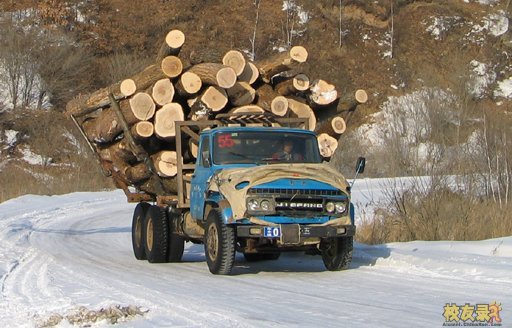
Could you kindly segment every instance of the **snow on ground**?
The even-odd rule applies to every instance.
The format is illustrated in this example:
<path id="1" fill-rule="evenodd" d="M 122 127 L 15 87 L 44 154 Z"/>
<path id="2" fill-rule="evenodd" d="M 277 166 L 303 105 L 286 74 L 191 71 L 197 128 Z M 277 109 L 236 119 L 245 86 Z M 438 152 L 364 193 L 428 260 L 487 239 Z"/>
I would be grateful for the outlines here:
<path id="1" fill-rule="evenodd" d="M 277 261 L 248 263 L 238 254 L 233 276 L 213 276 L 208 271 L 202 246 L 187 244 L 182 263 L 154 264 L 134 259 L 131 248 L 131 216 L 135 205 L 127 203 L 121 191 L 91 193 L 76 193 L 59 196 L 38 196 L 28 195 L 0 204 L 0 324 L 4 327 L 31 327 L 46 321 L 82 311 L 89 314 L 115 309 L 135 308 L 144 313 L 124 319 L 118 327 L 150 327 L 161 326 L 200 327 L 323 327 L 327 326 L 374 327 L 434 327 L 444 325 L 443 309 L 446 304 L 488 304 L 494 301 L 502 304 L 501 317 L 504 327 L 512 323 L 512 275 L 512 237 L 475 242 L 423 242 L 397 243 L 375 246 L 356 244 L 351 270 L 340 272 L 326 272 L 320 258 L 296 253 L 285 254 Z M 355 183 L 354 198 L 379 197 L 379 181 L 366 180 Z M 110 321 L 103 320 L 92 327 L 107 327 Z M 70 326 L 64 318 L 62 326 Z"/>
<path id="2" fill-rule="evenodd" d="M 42 156 L 31 151 L 29 147 L 25 146 L 20 150 L 23 157 L 22 158 L 24 161 L 31 165 L 47 165 L 51 163 L 52 159 L 50 158 L 45 158 Z"/>
<path id="3" fill-rule="evenodd" d="M 484 97 L 490 85 L 494 83 L 496 79 L 496 74 L 489 65 L 480 62 L 476 60 L 472 60 L 470 63 L 472 69 L 470 74 L 471 78 L 467 83 L 468 90 L 475 98 L 480 99 Z"/>
<path id="4" fill-rule="evenodd" d="M 497 97 L 502 97 L 510 99 L 512 99 L 512 77 L 509 78 L 498 82 L 498 86 L 494 92 L 494 96 Z"/>

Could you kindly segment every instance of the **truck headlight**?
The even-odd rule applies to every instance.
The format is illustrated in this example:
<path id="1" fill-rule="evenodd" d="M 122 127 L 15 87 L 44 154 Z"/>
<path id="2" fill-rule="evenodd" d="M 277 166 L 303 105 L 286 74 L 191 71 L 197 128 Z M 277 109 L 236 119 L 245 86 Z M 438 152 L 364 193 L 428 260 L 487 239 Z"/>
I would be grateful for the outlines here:
<path id="1" fill-rule="evenodd" d="M 341 213 L 345 212 L 346 208 L 346 207 L 345 203 L 337 203 L 336 202 L 335 207 L 337 213 Z"/>
<path id="2" fill-rule="evenodd" d="M 325 206 L 325 210 L 329 213 L 333 213 L 335 211 L 336 207 L 334 203 L 332 202 L 327 202 Z"/>
<path id="3" fill-rule="evenodd" d="M 247 204 L 248 204 L 248 209 L 252 211 L 255 211 L 259 209 L 260 208 L 260 204 L 259 204 L 258 200 L 254 199 L 250 199 L 252 200 L 249 200 Z"/>
<path id="4" fill-rule="evenodd" d="M 270 202 L 267 200 L 263 200 L 260 205 L 261 209 L 261 210 L 265 211 L 269 211 L 271 208 Z"/>

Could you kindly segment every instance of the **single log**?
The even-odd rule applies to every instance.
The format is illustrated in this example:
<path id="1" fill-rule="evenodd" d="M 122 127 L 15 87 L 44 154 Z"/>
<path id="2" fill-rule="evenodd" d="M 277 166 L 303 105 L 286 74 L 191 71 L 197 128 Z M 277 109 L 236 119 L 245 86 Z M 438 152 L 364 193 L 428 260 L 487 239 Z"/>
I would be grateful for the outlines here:
<path id="1" fill-rule="evenodd" d="M 310 82 L 308 76 L 304 74 L 299 74 L 294 77 L 285 81 L 278 83 L 275 87 L 276 92 L 283 96 L 292 95 L 299 92 L 303 92 L 308 90 L 310 86 Z"/>
<path id="2" fill-rule="evenodd" d="M 221 88 L 213 86 L 209 86 L 203 93 L 193 104 L 191 107 L 191 118 L 194 120 L 198 120 L 207 118 L 212 112 L 217 112 L 223 109 L 228 103 L 228 99 L 226 91 Z"/>
<path id="3" fill-rule="evenodd" d="M 307 60 L 308 54 L 307 50 L 303 47 L 299 46 L 295 46 L 288 52 L 280 53 L 268 59 L 261 61 L 257 64 L 261 76 L 264 82 L 269 83 L 272 77 L 273 76 L 282 72 L 288 70 L 294 65 L 299 63 L 303 63 Z"/>
<path id="4" fill-rule="evenodd" d="M 100 89 L 88 95 L 76 97 L 67 103 L 66 108 L 66 113 L 69 115 L 81 116 L 92 112 L 98 109 L 110 106 L 109 94 L 112 93 L 116 100 L 120 100 L 125 98 L 125 95 L 121 92 L 120 87 L 122 82 L 118 82 L 108 87 Z M 158 80 L 166 77 L 159 66 L 160 65 L 151 65 L 141 72 L 135 75 L 130 78 L 135 85 L 137 91 L 142 91 L 147 89 L 153 85 Z"/>
<path id="5" fill-rule="evenodd" d="M 316 117 L 313 111 L 310 106 L 303 102 L 291 98 L 287 98 L 288 100 L 288 106 L 289 110 L 288 114 L 292 117 L 302 118 L 306 118 L 308 121 L 308 130 L 314 131 L 316 127 Z"/>
<path id="6" fill-rule="evenodd" d="M 151 172 L 147 168 L 146 164 L 142 163 L 138 163 L 133 166 L 127 166 L 123 168 L 120 168 L 120 170 L 126 178 L 130 183 L 135 184 L 139 183 L 142 181 L 146 180 L 151 176 Z"/>
<path id="7" fill-rule="evenodd" d="M 288 107 L 288 100 L 284 97 L 275 92 L 272 87 L 268 84 L 264 84 L 257 90 L 257 94 L 258 98 L 256 104 L 265 110 L 271 112 L 276 115 L 281 116 L 287 115 Z"/>
<path id="8" fill-rule="evenodd" d="M 139 140 L 148 138 L 152 136 L 154 132 L 154 128 L 153 123 L 152 123 L 148 121 L 141 121 L 134 124 L 131 128 L 131 132 L 134 138 Z"/>
<path id="9" fill-rule="evenodd" d="M 174 151 L 162 151 L 155 154 L 151 156 L 151 157 L 155 165 L 158 175 L 162 177 L 174 177 L 177 173 L 177 164 L 178 162 L 177 157 L 177 153 Z"/>
<path id="10" fill-rule="evenodd" d="M 158 53 L 157 58 L 157 62 L 161 61 L 164 58 L 171 55 L 175 56 L 179 54 L 180 50 L 183 45 L 185 41 L 185 36 L 183 32 L 179 30 L 172 30 L 165 36 L 165 41 L 162 45 Z"/>
<path id="11" fill-rule="evenodd" d="M 341 97 L 337 107 L 337 111 L 340 112 L 353 110 L 358 104 L 363 104 L 367 102 L 368 100 L 368 96 L 365 90 L 361 89 L 360 89 L 353 93 L 348 93 L 344 95 Z"/>
<path id="12" fill-rule="evenodd" d="M 169 103 L 164 106 L 156 112 L 154 123 L 154 130 L 156 135 L 160 138 L 167 140 L 167 139 L 175 137 L 176 133 L 175 128 L 175 121 L 184 121 L 184 114 L 182 106 L 178 103 Z"/>
<path id="13" fill-rule="evenodd" d="M 238 107 L 231 110 L 230 109 L 230 113 L 237 114 L 243 113 L 254 114 L 261 114 L 266 113 L 264 109 L 256 105 L 245 105 L 247 106 Z M 244 124 L 242 125 L 249 126 L 263 126 L 263 123 L 247 123 L 249 119 L 245 118 L 244 120 Z M 234 116 L 230 119 L 243 118 L 243 116 L 242 116 Z M 228 126 L 236 126 L 241 124 L 228 124 Z"/>
<path id="14" fill-rule="evenodd" d="M 120 85 L 120 91 L 124 96 L 128 97 L 136 93 L 136 85 L 134 80 L 132 79 L 126 79 L 122 81 Z"/>
<path id="15" fill-rule="evenodd" d="M 203 83 L 224 88 L 229 88 L 233 86 L 237 80 L 237 76 L 234 70 L 230 67 L 221 64 L 213 63 L 203 63 L 192 66 L 188 71 L 198 75 L 201 79 Z"/>
<path id="16" fill-rule="evenodd" d="M 114 163 L 114 165 L 118 167 L 124 165 L 120 165 L 117 163 L 124 163 L 131 164 L 137 161 L 136 157 L 132 151 L 126 138 L 122 138 L 122 139 L 111 145 L 106 148 L 98 148 L 101 159 L 107 161 Z"/>
<path id="17" fill-rule="evenodd" d="M 174 87 L 171 81 L 168 78 L 159 80 L 155 83 L 152 89 L 152 98 L 154 99 L 155 103 L 161 106 L 172 102 L 175 92 Z"/>
<path id="18" fill-rule="evenodd" d="M 324 133 L 334 137 L 338 137 L 346 131 L 346 123 L 344 119 L 340 116 L 333 116 L 335 117 L 331 117 L 327 120 L 317 125 L 317 129 L 314 131 L 318 134 L 320 134 Z"/>
<path id="19" fill-rule="evenodd" d="M 231 50 L 226 53 L 222 59 L 222 63 L 226 66 L 233 68 L 237 76 L 240 76 L 244 70 L 246 63 L 246 61 L 244 55 L 239 51 L 235 50 Z"/>
<path id="20" fill-rule="evenodd" d="M 173 56 L 166 56 L 161 62 L 161 68 L 163 73 L 167 76 L 171 78 L 174 78 L 178 76 L 182 73 L 183 69 L 183 65 L 181 60 L 177 57 Z"/>
<path id="21" fill-rule="evenodd" d="M 233 113 L 234 114 L 239 113 L 243 113 L 260 114 L 265 113 L 265 110 L 259 106 L 257 105 L 245 105 L 247 106 L 236 107 L 229 111 L 229 113 Z"/>
<path id="22" fill-rule="evenodd" d="M 152 118 L 155 114 L 156 106 L 152 98 L 149 94 L 143 92 L 139 92 L 132 97 L 129 101 L 132 112 L 135 117 L 139 120 L 148 120 Z"/>
<path id="23" fill-rule="evenodd" d="M 320 153 L 324 158 L 330 158 L 334 153 L 338 146 L 338 141 L 333 137 L 327 134 L 324 133 L 319 135 L 317 137 Z"/>
<path id="24" fill-rule="evenodd" d="M 123 128 L 115 112 L 112 108 L 106 108 L 100 113 L 96 119 L 86 120 L 83 124 L 83 129 L 89 140 L 90 140 L 96 143 L 108 143 L 115 139 L 123 130 Z M 119 103 L 121 112 L 129 125 L 133 124 L 140 120 L 134 116 L 129 103 L 128 100 L 124 100 Z"/>
<path id="25" fill-rule="evenodd" d="M 338 98 L 338 94 L 335 86 L 325 81 L 320 79 L 321 80 L 316 80 L 311 84 L 310 88 L 310 92 L 308 99 L 313 106 L 323 106 L 328 105 L 334 102 Z"/>
<path id="26" fill-rule="evenodd" d="M 152 195 L 162 195 L 158 191 L 161 185 L 165 192 L 169 195 L 177 195 L 177 178 L 176 176 L 169 178 L 164 178 L 153 175 L 142 184 L 138 185 L 138 189 Z"/>
<path id="27" fill-rule="evenodd" d="M 234 86 L 228 89 L 227 88 L 227 93 L 229 101 L 233 106 L 242 106 L 250 104 L 254 101 L 256 94 L 255 89 L 251 87 L 249 83 L 245 82 L 236 82 Z"/>
<path id="28" fill-rule="evenodd" d="M 194 94 L 198 93 L 202 86 L 202 82 L 200 78 L 197 74 L 190 72 L 186 72 L 181 75 L 179 79 L 175 85 L 175 90 L 180 96 L 185 97 L 189 97 Z"/>
<path id="29" fill-rule="evenodd" d="M 250 84 L 251 85 L 253 84 L 258 80 L 259 76 L 259 71 L 255 64 L 251 62 L 246 62 L 244 69 L 240 75 L 238 76 L 238 80 L 242 82 L 246 82 Z"/>
<path id="30" fill-rule="evenodd" d="M 223 54 L 217 49 L 209 49 L 202 48 L 198 49 L 195 49 L 190 52 L 189 56 L 189 60 L 191 65 L 195 65 L 203 63 L 212 63 L 219 62 L 223 59 Z"/>

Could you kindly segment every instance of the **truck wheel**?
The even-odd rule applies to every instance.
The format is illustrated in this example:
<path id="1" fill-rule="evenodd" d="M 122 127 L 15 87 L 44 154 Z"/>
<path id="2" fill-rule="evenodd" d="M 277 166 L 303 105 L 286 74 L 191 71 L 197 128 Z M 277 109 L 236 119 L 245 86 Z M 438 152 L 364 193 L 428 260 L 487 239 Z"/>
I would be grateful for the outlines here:
<path id="1" fill-rule="evenodd" d="M 254 262 L 266 260 L 276 260 L 280 257 L 280 253 L 244 253 L 244 258 L 249 262 Z"/>
<path id="2" fill-rule="evenodd" d="M 183 237 L 174 232 L 179 216 L 178 214 L 170 212 L 168 217 L 169 233 L 167 262 L 177 262 L 181 261 L 183 255 L 184 249 L 184 245 L 185 241 Z"/>
<path id="3" fill-rule="evenodd" d="M 212 274 L 228 275 L 231 271 L 234 264 L 235 252 L 235 230 L 233 226 L 226 225 L 222 222 L 220 212 L 214 209 L 209 212 L 206 224 L 206 228 L 204 244 L 206 260 L 210 271 Z"/>
<path id="4" fill-rule="evenodd" d="M 139 260 L 145 260 L 146 258 L 145 248 L 144 219 L 149 208 L 150 204 L 144 202 L 140 202 L 135 208 L 132 221 L 132 246 L 135 258 Z"/>
<path id="5" fill-rule="evenodd" d="M 169 232 L 168 221 L 164 210 L 157 206 L 151 206 L 147 211 L 144 224 L 144 229 L 146 237 L 145 240 L 145 250 L 148 261 L 152 263 L 159 263 L 166 262 L 167 258 L 168 242 L 168 234 Z"/>
<path id="6" fill-rule="evenodd" d="M 353 237 L 338 237 L 336 238 L 329 238 L 323 239 L 320 245 L 322 259 L 326 268 L 331 271 L 338 271 L 347 269 L 350 265 L 352 259 L 353 245 Z"/>

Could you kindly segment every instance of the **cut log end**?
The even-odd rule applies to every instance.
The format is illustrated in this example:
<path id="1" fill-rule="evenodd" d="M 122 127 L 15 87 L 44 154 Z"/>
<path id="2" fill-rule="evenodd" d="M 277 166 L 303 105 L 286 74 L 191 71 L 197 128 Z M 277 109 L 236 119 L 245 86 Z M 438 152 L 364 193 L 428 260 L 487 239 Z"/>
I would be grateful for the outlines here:
<path id="1" fill-rule="evenodd" d="M 168 46 L 173 49 L 178 49 L 182 47 L 185 41 L 185 36 L 183 32 L 179 30 L 171 30 L 166 36 L 165 41 Z"/>
<path id="2" fill-rule="evenodd" d="M 319 144 L 320 154 L 325 158 L 329 158 L 333 156 L 335 151 L 336 150 L 338 146 L 338 142 L 334 137 L 330 136 L 324 133 L 317 136 L 318 144 Z"/>
<path id="3" fill-rule="evenodd" d="M 309 89 L 310 85 L 310 81 L 308 76 L 304 74 L 299 74 L 293 78 L 293 86 L 296 90 L 301 91 L 305 91 Z"/>
<path id="4" fill-rule="evenodd" d="M 173 83 L 168 79 L 162 79 L 157 81 L 153 87 L 152 92 L 152 96 L 156 104 L 163 106 L 167 104 L 172 102 L 175 93 Z"/>
<path id="5" fill-rule="evenodd" d="M 120 91 L 123 95 L 127 97 L 132 95 L 135 94 L 136 90 L 136 85 L 134 80 L 130 79 L 126 79 L 122 81 L 120 85 Z"/>
<path id="6" fill-rule="evenodd" d="M 346 130 L 346 124 L 345 120 L 341 117 L 334 117 L 331 122 L 332 130 L 333 128 L 334 133 L 342 135 Z"/>
<path id="7" fill-rule="evenodd" d="M 308 57 L 308 53 L 306 49 L 304 47 L 300 46 L 296 46 L 292 47 L 289 53 L 290 57 L 294 60 L 299 63 L 305 63 Z"/>
<path id="8" fill-rule="evenodd" d="M 206 89 L 200 100 L 210 109 L 215 112 L 222 110 L 226 106 L 228 102 L 228 97 L 226 91 L 218 87 L 211 86 Z"/>
<path id="9" fill-rule="evenodd" d="M 132 134 L 135 138 L 140 139 L 145 139 L 151 137 L 154 133 L 154 127 L 152 123 L 148 121 L 141 121 L 132 126 L 131 131 Z"/>
<path id="10" fill-rule="evenodd" d="M 366 91 L 362 89 L 360 89 L 355 92 L 355 98 L 358 103 L 363 104 L 367 102 L 368 100 L 368 96 Z"/>
<path id="11" fill-rule="evenodd" d="M 219 87 L 227 89 L 233 87 L 237 80 L 237 75 L 233 68 L 229 67 L 227 67 L 220 69 L 217 73 L 216 78 Z"/>
<path id="12" fill-rule="evenodd" d="M 186 72 L 182 74 L 180 78 L 180 82 L 182 86 L 184 91 L 189 94 L 196 94 L 200 90 L 202 86 L 202 82 L 200 78 L 197 74 L 190 72 Z"/>
<path id="13" fill-rule="evenodd" d="M 181 74 L 183 70 L 183 66 L 182 62 L 178 57 L 174 56 L 167 56 L 162 60 L 161 65 L 162 72 L 167 76 L 171 78 L 175 78 Z"/>
<path id="14" fill-rule="evenodd" d="M 182 107 L 179 103 L 168 103 L 156 112 L 154 124 L 155 134 L 162 139 L 166 139 L 175 137 L 176 133 L 175 126 L 175 121 L 184 121 L 184 113 Z"/>
<path id="15" fill-rule="evenodd" d="M 133 96 L 129 101 L 132 112 L 135 117 L 140 120 L 148 120 L 153 117 L 155 112 L 156 106 L 152 98 L 148 93 L 140 92 Z"/>
<path id="16" fill-rule="evenodd" d="M 278 96 L 273 99 L 271 103 L 271 112 L 278 116 L 285 116 L 288 111 L 288 100 L 286 97 L 282 96 Z"/>
<path id="17" fill-rule="evenodd" d="M 233 68 L 237 76 L 240 76 L 244 70 L 245 66 L 246 66 L 246 62 L 245 58 L 241 52 L 234 50 L 229 50 L 224 56 L 222 60 L 222 63 L 227 66 Z"/>

